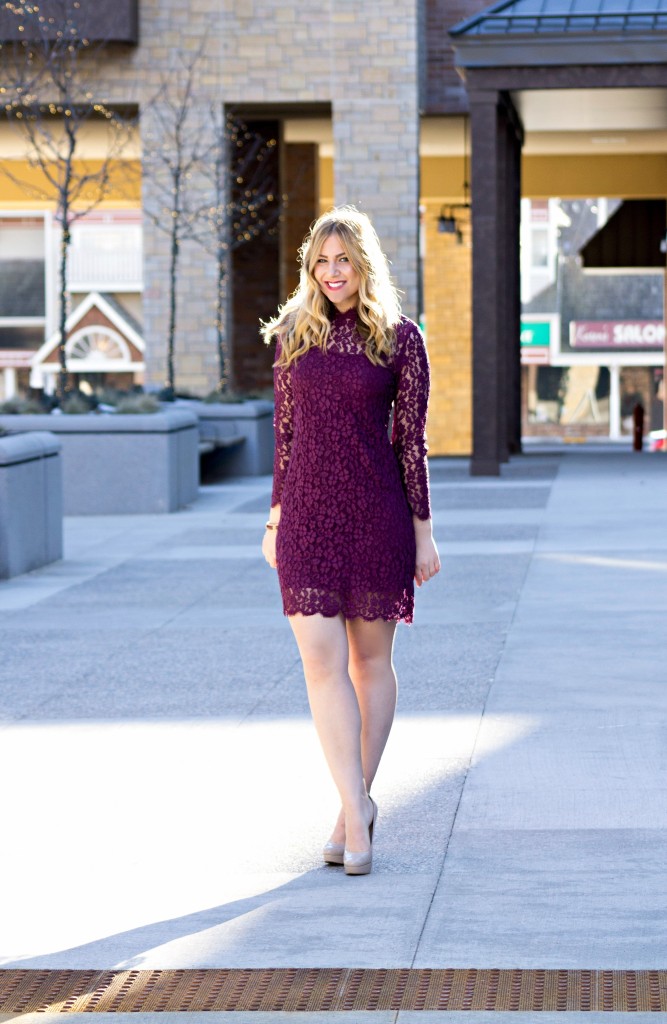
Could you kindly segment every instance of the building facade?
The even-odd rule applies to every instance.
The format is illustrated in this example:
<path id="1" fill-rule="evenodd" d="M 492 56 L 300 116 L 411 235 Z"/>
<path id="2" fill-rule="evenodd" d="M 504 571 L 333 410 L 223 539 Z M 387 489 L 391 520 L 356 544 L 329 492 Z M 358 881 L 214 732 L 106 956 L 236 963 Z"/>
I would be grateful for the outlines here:
<path id="1" fill-rule="evenodd" d="M 658 100 L 640 122 L 622 104 L 602 123 L 576 114 L 575 86 L 584 112 L 591 90 L 584 78 L 560 81 L 554 69 L 548 73 L 574 103 L 549 104 L 536 74 L 525 90 L 518 70 L 507 90 L 485 85 L 483 65 L 498 58 L 480 56 L 485 38 L 496 40 L 486 21 L 484 38 L 472 27 L 451 37 L 448 31 L 463 22 L 470 26 L 487 5 L 475 0 L 382 0 L 364 7 L 346 0 L 329 7 L 265 0 L 184 3 L 173 0 L 126 0 L 121 4 L 82 4 L 88 15 L 109 16 L 97 34 L 107 40 L 88 72 L 105 103 L 139 111 L 136 148 L 127 161 L 143 160 L 141 183 L 130 199 L 120 173 L 117 190 L 98 211 L 127 226 L 140 207 L 154 216 L 144 216 L 140 243 L 142 264 L 131 281 L 110 281 L 89 273 L 88 290 L 113 296 L 140 325 L 145 348 L 144 382 L 156 388 L 165 382 L 169 299 L 170 238 L 160 225 L 159 144 L 164 115 L 187 65 L 196 65 L 196 86 L 188 117 L 203 139 L 214 130 L 213 111 L 232 110 L 273 146 L 273 168 L 280 205 L 279 228 L 239 247 L 230 258 L 231 275 L 224 315 L 237 387 L 249 391 L 270 385 L 272 355 L 258 341 L 258 321 L 270 316 L 296 283 L 296 251 L 313 217 L 333 204 L 354 203 L 370 214 L 388 254 L 406 313 L 424 324 L 433 373 L 433 391 L 428 428 L 432 454 L 467 455 L 486 443 L 491 456 L 480 455 L 479 469 L 493 471 L 520 442 L 521 425 L 519 217 L 521 196 L 536 204 L 562 199 L 665 197 L 667 125 Z M 199 395 L 211 391 L 218 379 L 215 320 L 217 282 L 215 262 L 201 246 L 184 239 L 180 255 L 175 363 L 178 389 Z M 0 180 L 0 217 L 24 217 L 45 210 Z M 55 329 L 47 295 L 42 324 L 32 323 L 31 346 L 43 326 L 45 342 Z M 16 330 L 0 312 L 0 350 L 18 349 L 6 332 Z M 516 140 L 501 153 L 497 143 L 499 118 L 505 138 Z M 500 290 L 494 268 L 501 264 L 508 273 Z M 544 241 L 538 229 L 530 234 L 537 248 Z M 128 231 L 120 244 L 135 250 Z M 0 221 L 0 260 L 11 247 L 3 249 Z M 10 140 L 6 124 L 0 142 Z"/>

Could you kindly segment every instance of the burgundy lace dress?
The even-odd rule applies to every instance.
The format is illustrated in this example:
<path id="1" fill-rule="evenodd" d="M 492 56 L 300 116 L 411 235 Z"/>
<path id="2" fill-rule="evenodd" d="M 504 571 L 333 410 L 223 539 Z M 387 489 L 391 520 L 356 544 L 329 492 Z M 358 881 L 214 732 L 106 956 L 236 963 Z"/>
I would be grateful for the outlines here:
<path id="1" fill-rule="evenodd" d="M 281 504 L 280 527 L 277 534 L 277 567 L 285 615 L 306 614 L 412 621 L 414 602 L 415 539 L 412 515 L 426 520 L 430 515 L 425 429 L 430 369 L 420 328 L 404 317 L 397 327 L 395 354 L 386 366 L 373 365 L 364 354 L 364 343 L 356 328 L 356 309 L 334 317 L 326 354 L 314 347 L 287 368 L 275 367 L 275 454 L 272 505 Z M 391 443 L 387 434 L 391 405 L 395 404 Z"/>

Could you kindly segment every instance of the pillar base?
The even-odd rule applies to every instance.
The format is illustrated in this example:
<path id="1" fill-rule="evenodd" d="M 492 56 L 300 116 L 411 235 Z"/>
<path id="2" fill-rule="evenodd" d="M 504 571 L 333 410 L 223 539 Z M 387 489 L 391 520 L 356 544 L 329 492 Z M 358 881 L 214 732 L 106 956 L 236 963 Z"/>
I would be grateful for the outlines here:
<path id="1" fill-rule="evenodd" d="M 470 466 L 470 476 L 500 476 L 500 463 L 498 459 L 482 458 L 472 458 Z"/>

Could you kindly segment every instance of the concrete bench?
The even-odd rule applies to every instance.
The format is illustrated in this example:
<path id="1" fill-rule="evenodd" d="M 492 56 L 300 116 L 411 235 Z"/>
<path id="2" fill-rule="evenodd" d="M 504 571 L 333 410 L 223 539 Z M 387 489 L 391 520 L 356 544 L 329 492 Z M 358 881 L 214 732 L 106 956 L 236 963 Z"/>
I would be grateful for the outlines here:
<path id="1" fill-rule="evenodd" d="M 244 444 L 246 437 L 238 432 L 232 422 L 199 419 L 199 455 L 206 455 L 219 449 L 231 449 Z"/>
<path id="2" fill-rule="evenodd" d="M 25 431 L 50 431 L 58 436 L 62 452 L 64 515 L 102 515 L 174 512 L 196 500 L 199 487 L 198 420 L 195 414 L 184 408 L 149 414 L 9 415 L 0 416 L 0 427 Z"/>
<path id="3" fill-rule="evenodd" d="M 199 420 L 199 440 L 202 471 L 210 482 L 232 476 L 246 476 L 267 475 L 272 472 L 274 443 L 273 430 L 273 403 L 258 399 L 235 403 L 207 403 L 196 400 L 180 399 L 175 406 L 189 409 L 195 412 Z"/>
<path id="4" fill-rule="evenodd" d="M 43 431 L 0 436 L 0 578 L 5 579 L 30 571 L 62 558 L 63 544 L 63 513 L 61 443 L 52 433 Z"/>

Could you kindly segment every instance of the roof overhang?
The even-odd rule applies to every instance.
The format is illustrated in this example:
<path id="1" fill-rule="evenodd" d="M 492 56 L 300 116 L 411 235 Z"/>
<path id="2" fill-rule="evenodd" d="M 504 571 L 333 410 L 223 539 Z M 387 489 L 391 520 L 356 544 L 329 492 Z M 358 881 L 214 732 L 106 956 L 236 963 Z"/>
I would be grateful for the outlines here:
<path id="1" fill-rule="evenodd" d="M 667 225 L 666 203 L 664 199 L 625 200 L 609 219 L 579 250 L 585 268 L 664 268 L 666 260 L 661 248 Z"/>
<path id="2" fill-rule="evenodd" d="M 501 0 L 449 30 L 456 52 L 456 63 L 459 68 L 544 67 L 575 65 L 665 64 L 667 50 L 667 5 L 664 0 L 652 0 L 639 4 L 634 0 L 599 0 L 594 4 L 582 4 L 572 0 Z"/>
<path id="3" fill-rule="evenodd" d="M 458 36 L 451 31 L 455 49 L 455 65 L 461 69 L 491 67 L 533 67 L 578 65 L 665 64 L 667 51 L 667 32 L 647 35 L 633 34 L 631 38 L 615 34 L 602 33 L 559 36 L 548 38 L 532 35 L 495 36 L 490 35 Z"/>

